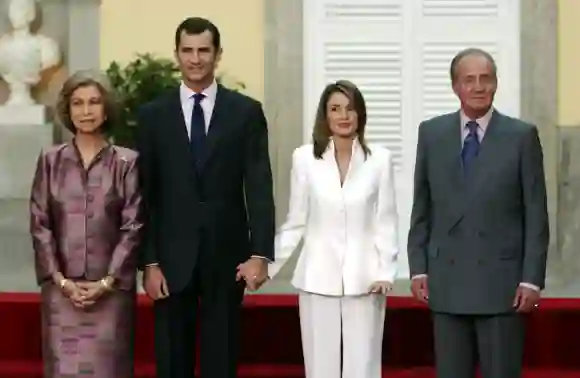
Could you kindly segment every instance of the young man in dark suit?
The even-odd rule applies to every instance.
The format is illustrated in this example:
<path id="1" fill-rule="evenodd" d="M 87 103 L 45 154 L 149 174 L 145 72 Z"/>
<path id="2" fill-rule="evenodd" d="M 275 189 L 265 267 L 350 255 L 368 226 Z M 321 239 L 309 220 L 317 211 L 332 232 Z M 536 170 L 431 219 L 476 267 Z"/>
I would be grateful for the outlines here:
<path id="1" fill-rule="evenodd" d="M 178 26 L 175 36 L 175 56 L 183 78 L 180 87 L 144 106 L 138 116 L 138 144 L 140 176 L 145 205 L 146 222 L 145 239 L 141 252 L 145 291 L 154 300 L 157 370 L 159 378 L 193 378 L 197 319 L 199 322 L 201 378 L 235 378 L 240 310 L 245 287 L 255 291 L 268 277 L 268 260 L 272 260 L 275 229 L 271 171 L 268 149 L 267 125 L 261 105 L 258 101 L 217 84 L 215 71 L 222 53 L 219 29 L 212 23 L 203 18 L 188 18 Z"/>

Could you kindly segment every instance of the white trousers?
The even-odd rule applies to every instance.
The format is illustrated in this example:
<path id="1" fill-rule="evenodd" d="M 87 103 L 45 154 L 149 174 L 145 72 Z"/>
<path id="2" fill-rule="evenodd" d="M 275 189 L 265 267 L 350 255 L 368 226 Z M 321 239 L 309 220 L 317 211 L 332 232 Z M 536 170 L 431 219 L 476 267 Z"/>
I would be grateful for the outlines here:
<path id="1" fill-rule="evenodd" d="M 382 354 L 382 346 L 385 311 L 385 297 L 380 295 L 348 296 L 325 296 L 302 292 L 299 295 L 299 307 L 302 342 L 305 365 L 306 378 L 381 378 Z M 342 338 L 342 360 L 341 357 L 341 336 Z"/>

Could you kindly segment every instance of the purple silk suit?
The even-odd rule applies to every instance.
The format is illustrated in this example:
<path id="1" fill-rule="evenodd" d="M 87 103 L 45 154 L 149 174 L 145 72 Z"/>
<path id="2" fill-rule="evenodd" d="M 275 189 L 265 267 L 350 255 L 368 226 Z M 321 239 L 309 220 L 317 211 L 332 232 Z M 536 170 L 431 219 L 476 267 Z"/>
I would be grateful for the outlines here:
<path id="1" fill-rule="evenodd" d="M 136 250 L 142 226 L 138 217 L 141 198 L 138 188 L 136 161 L 137 153 L 131 150 L 111 145 L 104 148 L 95 158 L 89 167 L 85 170 L 76 145 L 72 142 L 51 148 L 40 156 L 32 187 L 30 205 L 31 227 L 37 278 L 41 291 L 42 305 L 43 351 L 45 363 L 45 377 L 60 377 L 124 378 L 133 376 L 133 325 L 135 308 L 136 266 Z M 50 278 L 58 270 L 68 279 L 97 281 L 108 275 L 115 277 L 117 290 L 100 298 L 95 305 L 83 310 L 76 309 Z"/>

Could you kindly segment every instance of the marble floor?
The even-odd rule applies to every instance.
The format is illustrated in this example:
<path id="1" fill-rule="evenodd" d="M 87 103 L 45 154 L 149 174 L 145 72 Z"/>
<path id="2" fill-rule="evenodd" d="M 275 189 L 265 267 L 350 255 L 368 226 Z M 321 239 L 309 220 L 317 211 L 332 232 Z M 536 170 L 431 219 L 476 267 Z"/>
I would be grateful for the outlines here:
<path id="1" fill-rule="evenodd" d="M 38 291 L 34 278 L 33 256 L 28 229 L 27 201 L 21 200 L 0 200 L 0 292 L 33 292 Z M 276 279 L 264 286 L 258 293 L 291 293 L 295 290 L 290 286 L 289 281 L 293 264 L 289 263 Z M 552 297 L 580 297 L 580 279 L 571 283 L 565 283 L 551 284 L 550 278 L 544 295 Z M 404 279 L 396 282 L 394 295 L 409 295 L 409 281 Z"/>

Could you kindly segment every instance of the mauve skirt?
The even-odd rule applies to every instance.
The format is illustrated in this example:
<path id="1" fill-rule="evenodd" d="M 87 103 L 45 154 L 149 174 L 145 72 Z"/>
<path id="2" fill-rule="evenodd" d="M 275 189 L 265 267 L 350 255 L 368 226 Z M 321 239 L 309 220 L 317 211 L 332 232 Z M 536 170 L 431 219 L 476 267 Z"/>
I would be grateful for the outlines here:
<path id="1" fill-rule="evenodd" d="M 75 308 L 56 285 L 46 282 L 41 289 L 42 336 L 44 367 L 44 378 L 133 378 L 133 356 L 136 297 L 135 291 L 116 291 L 101 297 L 93 307 L 82 310 Z"/>

